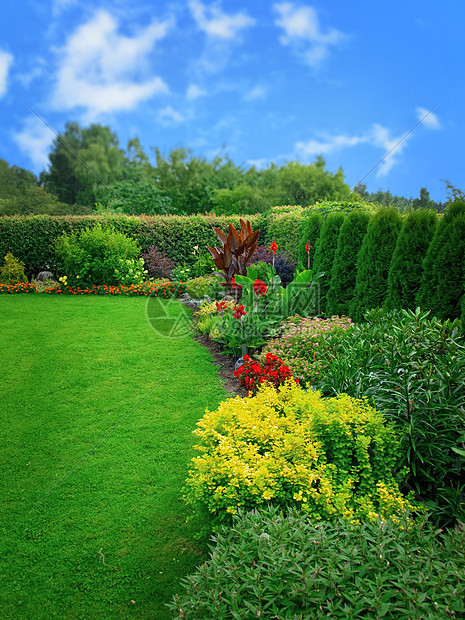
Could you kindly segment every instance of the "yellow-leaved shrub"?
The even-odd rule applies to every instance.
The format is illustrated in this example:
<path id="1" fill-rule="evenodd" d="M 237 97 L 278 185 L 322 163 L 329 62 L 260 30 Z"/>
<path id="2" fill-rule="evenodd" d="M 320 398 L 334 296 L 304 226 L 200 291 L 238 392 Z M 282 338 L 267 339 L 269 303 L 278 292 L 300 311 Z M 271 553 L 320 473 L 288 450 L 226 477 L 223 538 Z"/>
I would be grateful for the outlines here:
<path id="1" fill-rule="evenodd" d="M 365 401 L 343 395 L 333 398 L 322 398 L 318 392 L 304 390 L 293 382 L 287 382 L 277 390 L 265 385 L 256 396 L 242 399 L 238 397 L 222 402 L 216 412 L 207 411 L 194 432 L 202 441 L 196 448 L 201 453 L 194 458 L 185 489 L 185 498 L 190 504 L 204 508 L 221 520 L 241 509 L 248 510 L 272 503 L 283 508 L 298 505 L 314 519 L 348 518 L 359 519 L 396 518 L 413 508 L 400 492 L 392 471 L 400 445 L 393 429 L 376 410 Z"/>

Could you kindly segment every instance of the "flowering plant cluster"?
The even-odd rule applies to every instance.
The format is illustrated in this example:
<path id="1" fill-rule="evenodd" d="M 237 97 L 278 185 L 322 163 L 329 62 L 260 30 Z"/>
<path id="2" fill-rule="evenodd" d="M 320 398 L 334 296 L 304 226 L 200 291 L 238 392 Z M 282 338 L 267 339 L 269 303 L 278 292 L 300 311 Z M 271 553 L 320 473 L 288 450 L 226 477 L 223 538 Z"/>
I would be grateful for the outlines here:
<path id="1" fill-rule="evenodd" d="M 271 352 L 282 358 L 290 367 L 293 375 L 299 379 L 303 385 L 315 385 L 335 358 L 343 334 L 352 326 L 351 318 L 334 316 L 328 319 L 318 318 L 304 318 L 300 316 L 293 316 L 288 319 L 283 328 L 283 333 L 281 337 L 269 340 L 263 352 L 262 359 Z"/>
<path id="2" fill-rule="evenodd" d="M 168 280 L 161 280 L 153 282 L 145 282 L 141 284 L 136 284 L 128 286 L 121 285 L 115 286 L 104 285 L 88 287 L 70 287 L 64 284 L 46 289 L 46 293 L 53 295 L 108 295 L 131 296 L 149 296 L 169 298 L 172 297 L 179 297 L 184 293 L 186 288 L 185 284 L 172 282 Z"/>
<path id="3" fill-rule="evenodd" d="M 246 311 L 244 306 L 240 304 L 235 306 L 234 307 L 233 314 L 233 318 L 240 319 L 241 319 L 241 317 L 246 315 L 247 311 Z"/>
<path id="4" fill-rule="evenodd" d="M 315 520 L 360 519 L 374 521 L 378 518 L 399 520 L 414 507 L 401 494 L 393 472 L 400 446 L 396 433 L 383 417 L 364 400 L 356 400 L 344 394 L 334 398 L 323 399 L 318 392 L 304 390 L 292 381 L 287 381 L 276 389 L 267 384 L 254 396 L 230 399 L 221 403 L 215 412 L 207 411 L 194 432 L 199 439 L 198 456 L 193 459 L 184 497 L 190 504 L 206 509 L 220 520 L 226 520 L 240 509 L 245 511 L 261 508 L 271 501 L 284 509 L 297 506 Z"/>
<path id="5" fill-rule="evenodd" d="M 287 380 L 292 378 L 291 371 L 279 357 L 269 352 L 266 356 L 266 360 L 264 365 L 251 359 L 248 354 L 243 356 L 243 362 L 234 373 L 239 380 L 241 386 L 243 386 L 249 393 L 253 393 L 257 392 L 259 386 L 264 383 L 270 384 L 276 387 L 282 384 Z M 293 380 L 298 384 L 298 379 Z"/>
<path id="6" fill-rule="evenodd" d="M 36 293 L 37 291 L 36 285 L 31 283 L 25 282 L 13 284 L 6 284 L 0 283 L 0 294 L 9 294 L 30 293 Z"/>

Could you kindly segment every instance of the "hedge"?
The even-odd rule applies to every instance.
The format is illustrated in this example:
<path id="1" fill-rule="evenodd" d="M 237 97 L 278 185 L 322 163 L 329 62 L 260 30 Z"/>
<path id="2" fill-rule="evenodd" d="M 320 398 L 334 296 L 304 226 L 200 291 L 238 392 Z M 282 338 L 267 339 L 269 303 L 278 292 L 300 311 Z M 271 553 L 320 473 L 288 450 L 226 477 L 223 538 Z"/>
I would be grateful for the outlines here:
<path id="1" fill-rule="evenodd" d="M 108 224 L 132 238 L 144 249 L 152 244 L 175 261 L 191 263 L 193 246 L 217 245 L 218 241 L 212 227 L 216 226 L 225 231 L 230 223 L 240 229 L 240 216 L 222 216 L 206 215 L 184 216 L 167 215 L 151 216 L 59 216 L 36 215 L 32 216 L 0 216 L 0 257 L 5 256 L 8 251 L 25 263 L 28 276 L 34 276 L 40 271 L 46 269 L 53 271 L 55 267 L 54 243 L 62 233 L 70 233 L 100 224 Z M 259 227 L 260 215 L 247 216 L 254 228 Z M 262 230 L 261 240 L 265 238 L 265 234 Z"/>

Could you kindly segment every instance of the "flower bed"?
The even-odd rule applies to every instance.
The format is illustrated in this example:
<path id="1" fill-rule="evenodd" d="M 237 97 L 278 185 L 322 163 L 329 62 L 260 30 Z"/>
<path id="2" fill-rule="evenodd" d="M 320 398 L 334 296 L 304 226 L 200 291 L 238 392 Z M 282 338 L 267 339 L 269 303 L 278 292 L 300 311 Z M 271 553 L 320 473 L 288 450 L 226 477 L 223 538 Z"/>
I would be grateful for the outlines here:
<path id="1" fill-rule="evenodd" d="M 152 296 L 169 298 L 172 297 L 179 297 L 186 291 L 186 283 L 172 282 L 168 280 L 161 280 L 157 282 L 145 282 L 141 284 L 126 286 L 122 285 L 118 286 L 111 286 L 105 285 L 89 287 L 81 287 L 55 286 L 45 289 L 45 293 L 51 295 L 108 295 L 131 296 Z M 20 283 L 13 285 L 0 284 L 0 293 L 12 294 L 23 293 L 38 293 L 37 288 L 35 284 L 27 283 Z"/>

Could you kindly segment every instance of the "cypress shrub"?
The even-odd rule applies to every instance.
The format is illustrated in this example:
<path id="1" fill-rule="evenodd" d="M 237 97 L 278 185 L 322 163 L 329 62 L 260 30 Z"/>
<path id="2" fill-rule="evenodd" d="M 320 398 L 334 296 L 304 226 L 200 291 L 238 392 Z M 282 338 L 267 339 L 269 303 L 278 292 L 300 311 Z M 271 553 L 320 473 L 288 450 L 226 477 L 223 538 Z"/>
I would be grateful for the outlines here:
<path id="1" fill-rule="evenodd" d="M 439 315 L 444 316 L 443 311 L 440 306 L 437 292 L 440 284 L 440 278 L 444 278 L 449 279 L 449 274 L 444 272 L 443 267 L 450 262 L 447 257 L 452 248 L 449 242 L 454 226 L 455 219 L 465 216 L 465 201 L 457 200 L 450 204 L 446 210 L 438 225 L 425 257 L 423 264 L 423 270 L 421 282 L 416 299 L 416 305 L 426 310 L 432 310 L 434 314 L 439 311 Z M 455 280 L 457 277 L 456 268 L 453 269 Z M 448 248 L 446 252 L 442 252 L 443 248 Z M 448 285 L 444 282 L 443 289 Z"/>
<path id="2" fill-rule="evenodd" d="M 310 267 L 313 268 L 316 246 L 324 216 L 318 212 L 309 212 L 302 220 L 300 241 L 298 249 L 298 265 L 307 269 L 308 259 L 306 248 L 307 241 L 310 241 Z"/>
<path id="3" fill-rule="evenodd" d="M 401 226 L 402 219 L 396 208 L 381 208 L 368 225 L 366 233 L 358 256 L 356 282 L 354 297 L 349 307 L 351 318 L 357 321 L 361 321 L 366 310 L 381 306 L 387 296 L 387 282 L 390 264 L 395 248 L 397 239 Z"/>
<path id="4" fill-rule="evenodd" d="M 438 283 L 433 295 L 431 309 L 432 313 L 440 319 L 450 319 L 461 318 L 461 299 L 464 293 L 465 257 L 465 214 L 454 219 L 447 227 L 448 234 L 445 242 L 439 250 L 435 263 L 436 278 Z"/>
<path id="5" fill-rule="evenodd" d="M 387 310 L 404 308 L 414 310 L 416 306 L 415 302 L 417 293 L 420 286 L 423 269 L 423 262 L 434 234 L 438 219 L 436 211 L 425 209 L 419 209 L 408 214 L 403 222 L 391 263 L 388 278 L 388 291 L 384 306 Z"/>
<path id="6" fill-rule="evenodd" d="M 279 250 L 293 260 L 297 260 L 299 244 L 301 237 L 302 214 L 303 210 L 300 206 L 286 206 L 282 207 L 274 207 L 267 214 L 263 214 L 259 219 L 260 224 L 266 222 L 264 228 L 264 234 L 260 233 L 260 243 L 269 246 L 273 240 L 277 243 Z"/>
<path id="7" fill-rule="evenodd" d="M 357 209 L 348 214 L 341 227 L 337 243 L 331 275 L 330 287 L 328 293 L 326 311 L 328 316 L 339 315 L 349 315 L 349 305 L 354 296 L 357 268 L 357 259 L 370 218 L 369 213 L 363 210 Z"/>
<path id="8" fill-rule="evenodd" d="M 327 295 L 330 287 L 331 277 L 331 272 L 334 260 L 340 230 L 345 218 L 344 212 L 335 212 L 327 215 L 321 227 L 320 235 L 316 245 L 313 267 L 314 273 L 324 272 L 323 277 L 318 280 L 319 287 L 320 307 L 320 313 L 325 314 L 327 305 Z"/>

